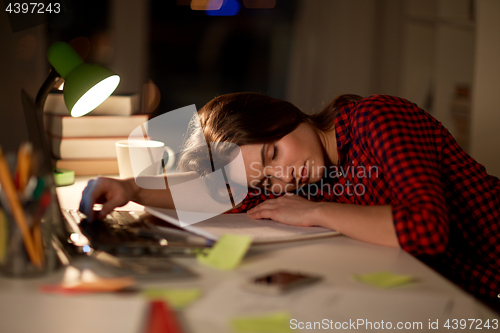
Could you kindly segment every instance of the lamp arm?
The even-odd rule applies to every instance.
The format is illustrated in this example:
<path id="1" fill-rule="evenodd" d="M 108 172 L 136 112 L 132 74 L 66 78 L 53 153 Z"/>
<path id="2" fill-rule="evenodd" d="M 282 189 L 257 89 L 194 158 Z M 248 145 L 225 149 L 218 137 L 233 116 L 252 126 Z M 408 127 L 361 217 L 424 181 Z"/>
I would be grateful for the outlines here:
<path id="1" fill-rule="evenodd" d="M 60 77 L 60 76 L 54 68 L 51 68 L 48 76 L 44 83 L 42 85 L 37 94 L 35 103 L 38 110 L 43 113 L 43 109 L 46 99 L 48 95 L 54 87 L 55 83 L 59 81 Z"/>
<path id="2" fill-rule="evenodd" d="M 54 68 L 51 69 L 47 78 L 39 90 L 37 94 L 35 102 L 36 106 L 38 122 L 43 125 L 38 128 L 44 128 L 43 109 L 46 99 L 48 95 L 56 83 L 60 78 L 60 76 Z M 70 170 L 61 170 L 54 167 L 54 178 L 56 185 L 69 185 L 74 183 L 74 172 Z M 49 159 L 51 155 L 52 156 L 50 143 L 43 142 L 43 149 L 45 150 L 45 154 Z"/>

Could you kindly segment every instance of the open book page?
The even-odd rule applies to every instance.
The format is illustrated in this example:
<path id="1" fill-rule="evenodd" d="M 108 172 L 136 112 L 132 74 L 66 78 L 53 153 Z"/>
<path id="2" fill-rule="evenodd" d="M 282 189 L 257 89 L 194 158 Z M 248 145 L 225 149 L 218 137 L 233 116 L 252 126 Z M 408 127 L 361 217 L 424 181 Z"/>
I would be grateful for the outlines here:
<path id="1" fill-rule="evenodd" d="M 253 243 L 264 243 L 324 237 L 339 235 L 339 232 L 320 227 L 301 227 L 285 225 L 271 220 L 253 220 L 244 213 L 240 214 L 222 214 L 200 222 L 193 224 L 182 226 L 178 219 L 175 210 L 146 207 L 147 212 L 161 219 L 193 233 L 213 240 L 217 240 L 224 234 L 250 235 L 254 239 Z"/>

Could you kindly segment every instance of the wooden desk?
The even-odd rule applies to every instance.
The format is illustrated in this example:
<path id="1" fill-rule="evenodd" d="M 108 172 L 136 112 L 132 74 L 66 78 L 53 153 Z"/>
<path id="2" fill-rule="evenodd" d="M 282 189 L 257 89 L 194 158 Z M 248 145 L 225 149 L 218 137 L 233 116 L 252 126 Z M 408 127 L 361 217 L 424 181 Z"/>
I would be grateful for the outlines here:
<path id="1" fill-rule="evenodd" d="M 174 258 L 199 274 L 199 278 L 182 281 L 152 280 L 145 279 L 139 282 L 139 287 L 159 287 L 163 288 L 190 287 L 200 288 L 204 296 L 179 313 L 186 332 L 207 333 L 231 332 L 228 318 L 236 311 L 246 311 L 250 313 L 267 312 L 285 306 L 293 319 L 300 321 L 329 319 L 334 323 L 361 320 L 368 313 L 377 313 L 372 320 L 396 323 L 418 318 L 423 324 L 422 331 L 428 331 L 428 319 L 435 320 L 439 317 L 439 329 L 431 331 L 451 331 L 443 327 L 445 320 L 457 318 L 491 320 L 500 317 L 454 285 L 402 250 L 382 247 L 363 243 L 341 236 L 332 238 L 273 245 L 265 245 L 252 248 L 238 269 L 228 272 L 219 271 L 198 264 L 194 258 Z M 0 333 L 27 332 L 66 332 L 99 332 L 137 332 L 144 314 L 145 306 L 139 295 L 121 295 L 117 294 L 82 296 L 73 297 L 41 294 L 36 290 L 41 283 L 57 283 L 63 275 L 62 270 L 49 276 L 37 279 L 20 280 L 0 278 Z M 323 282 L 294 292 L 287 296 L 270 297 L 243 293 L 237 286 L 250 277 L 272 271 L 279 268 L 323 275 Z M 415 277 L 416 283 L 383 291 L 355 281 L 352 275 L 376 272 L 385 270 Z M 87 179 L 79 178 L 74 186 L 58 189 L 62 208 L 76 208 Z M 441 301 L 446 301 L 444 312 L 437 314 L 435 318 L 421 318 Z M 123 209 L 141 209 L 139 205 L 131 204 Z M 333 294 L 332 300 L 318 299 L 329 293 Z M 87 263 L 76 261 L 76 265 L 92 265 Z M 313 310 L 318 302 L 322 304 L 319 309 Z M 339 315 L 343 311 L 348 313 L 348 317 Z M 366 327 L 357 328 L 363 331 Z"/>

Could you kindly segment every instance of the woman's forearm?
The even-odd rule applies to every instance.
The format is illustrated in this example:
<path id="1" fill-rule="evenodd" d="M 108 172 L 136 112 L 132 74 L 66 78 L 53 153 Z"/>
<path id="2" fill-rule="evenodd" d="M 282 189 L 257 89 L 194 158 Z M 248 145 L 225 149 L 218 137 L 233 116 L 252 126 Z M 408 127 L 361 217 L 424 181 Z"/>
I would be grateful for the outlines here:
<path id="1" fill-rule="evenodd" d="M 131 200 L 141 205 L 155 207 L 164 208 L 175 209 L 171 193 L 167 185 L 165 189 L 151 189 L 145 188 L 138 186 L 133 178 L 127 179 L 127 181 L 134 189 L 134 195 Z"/>
<path id="2" fill-rule="evenodd" d="M 358 240 L 374 244 L 393 247 L 399 247 L 399 243 L 397 238 L 392 215 L 392 209 L 390 205 L 378 206 L 365 206 L 359 205 L 324 202 L 317 204 L 317 208 L 313 214 L 314 224 L 320 226 L 338 231 L 345 235 Z"/>
<path id="3" fill-rule="evenodd" d="M 131 188 L 133 193 L 132 201 L 145 206 L 157 207 L 162 208 L 175 209 L 175 206 L 169 186 L 173 186 L 199 177 L 198 173 L 191 172 L 187 173 L 172 174 L 167 176 L 143 177 L 136 179 L 132 178 L 126 179 L 127 185 Z"/>

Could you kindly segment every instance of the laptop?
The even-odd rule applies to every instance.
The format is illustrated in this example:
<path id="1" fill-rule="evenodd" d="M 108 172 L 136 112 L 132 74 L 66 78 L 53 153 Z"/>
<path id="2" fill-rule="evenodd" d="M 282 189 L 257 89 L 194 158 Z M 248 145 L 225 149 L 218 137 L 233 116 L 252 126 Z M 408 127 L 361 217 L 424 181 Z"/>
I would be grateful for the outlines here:
<path id="1" fill-rule="evenodd" d="M 55 183 L 52 177 L 47 177 L 51 183 L 54 211 L 52 215 L 52 244 L 56 251 L 60 261 L 64 264 L 69 264 L 70 257 L 81 254 L 88 255 L 111 267 L 133 274 L 145 275 L 161 273 L 162 278 L 171 277 L 193 277 L 197 275 L 183 266 L 170 260 L 174 256 L 187 256 L 196 254 L 211 246 L 211 242 L 174 227 L 157 229 L 156 225 L 168 226 L 168 224 L 147 213 L 141 212 L 114 211 L 103 220 L 95 220 L 91 223 L 87 221 L 85 216 L 76 210 L 61 210 L 55 189 Z M 22 89 L 21 97 L 26 124 L 30 141 L 33 145 L 34 152 L 39 156 L 39 169 L 42 174 L 50 174 L 54 171 L 48 139 L 43 126 L 43 115 L 26 92 Z"/>

